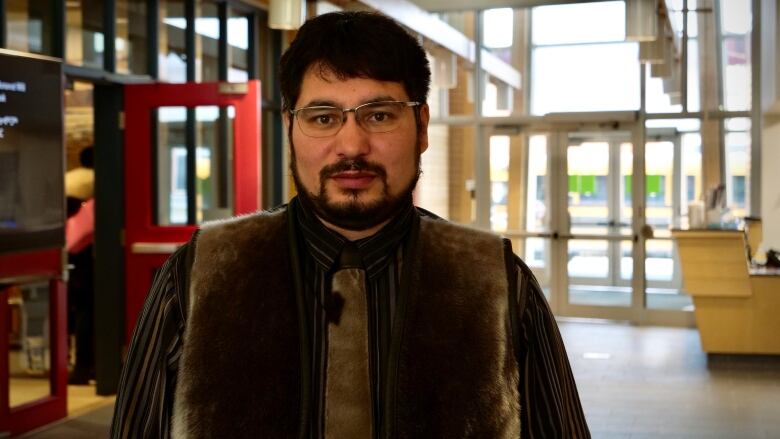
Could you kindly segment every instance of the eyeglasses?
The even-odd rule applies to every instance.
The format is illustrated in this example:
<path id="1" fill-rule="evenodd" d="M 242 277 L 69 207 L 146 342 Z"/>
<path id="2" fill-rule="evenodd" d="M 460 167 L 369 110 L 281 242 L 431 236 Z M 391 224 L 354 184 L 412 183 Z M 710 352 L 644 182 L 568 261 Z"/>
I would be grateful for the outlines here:
<path id="1" fill-rule="evenodd" d="M 354 112 L 357 124 L 367 131 L 373 133 L 385 133 L 396 129 L 402 121 L 403 113 L 407 107 L 415 107 L 422 104 L 419 102 L 387 101 L 365 103 L 350 109 L 344 109 L 332 106 L 313 106 L 290 110 L 293 117 L 297 118 L 300 129 L 307 136 L 318 138 L 333 136 L 339 132 L 347 119 L 347 113 Z"/>

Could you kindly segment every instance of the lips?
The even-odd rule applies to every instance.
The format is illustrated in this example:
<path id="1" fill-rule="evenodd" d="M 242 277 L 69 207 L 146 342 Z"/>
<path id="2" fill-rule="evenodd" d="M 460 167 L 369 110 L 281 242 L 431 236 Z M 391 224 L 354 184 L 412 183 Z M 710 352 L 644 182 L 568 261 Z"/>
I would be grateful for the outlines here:
<path id="1" fill-rule="evenodd" d="M 371 184 L 377 176 L 373 172 L 359 171 L 342 171 L 344 172 L 335 173 L 329 177 L 334 180 L 340 188 L 353 190 L 358 189 L 364 189 L 371 185 Z"/>

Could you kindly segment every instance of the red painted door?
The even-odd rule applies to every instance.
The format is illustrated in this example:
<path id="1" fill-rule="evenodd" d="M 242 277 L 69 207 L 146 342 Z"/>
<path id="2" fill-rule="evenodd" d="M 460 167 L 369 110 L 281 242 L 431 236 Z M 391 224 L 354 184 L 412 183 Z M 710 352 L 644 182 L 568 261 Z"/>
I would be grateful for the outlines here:
<path id="1" fill-rule="evenodd" d="M 126 340 L 129 340 L 155 272 L 176 248 L 187 241 L 199 224 L 205 221 L 253 212 L 260 208 L 260 82 L 253 80 L 246 83 L 226 83 L 142 84 L 125 86 L 124 100 L 125 110 L 125 229 L 126 281 L 125 320 Z"/>

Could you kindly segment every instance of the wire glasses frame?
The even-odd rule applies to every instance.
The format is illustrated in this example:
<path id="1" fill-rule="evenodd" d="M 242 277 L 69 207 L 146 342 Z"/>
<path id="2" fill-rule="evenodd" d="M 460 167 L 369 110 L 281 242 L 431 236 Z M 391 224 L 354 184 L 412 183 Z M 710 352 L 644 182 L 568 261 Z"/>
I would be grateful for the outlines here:
<path id="1" fill-rule="evenodd" d="M 333 106 L 313 106 L 290 110 L 291 115 L 298 120 L 299 127 L 305 135 L 316 138 L 329 137 L 338 133 L 347 120 L 347 113 L 354 112 L 357 124 L 367 131 L 373 133 L 385 133 L 396 129 L 401 123 L 404 110 L 408 107 L 418 107 L 421 102 L 405 101 L 379 101 L 362 104 L 353 108 L 344 109 Z"/>

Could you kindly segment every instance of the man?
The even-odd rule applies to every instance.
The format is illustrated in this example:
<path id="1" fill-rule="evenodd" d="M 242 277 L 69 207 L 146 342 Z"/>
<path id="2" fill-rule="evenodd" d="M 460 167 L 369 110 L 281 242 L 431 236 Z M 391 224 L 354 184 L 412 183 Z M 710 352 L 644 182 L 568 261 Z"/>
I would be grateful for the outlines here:
<path id="1" fill-rule="evenodd" d="M 299 194 L 288 205 L 266 212 L 203 226 L 199 234 L 168 261 L 156 278 L 135 333 L 120 387 L 112 431 L 113 437 L 192 437 L 335 438 L 590 437 L 556 323 L 530 270 L 512 253 L 507 241 L 490 234 L 450 224 L 412 205 L 412 193 L 420 173 L 420 155 L 427 147 L 429 67 L 421 45 L 395 22 L 381 15 L 361 12 L 325 14 L 306 22 L 281 60 L 281 83 L 286 125 L 291 146 L 291 169 Z"/>

